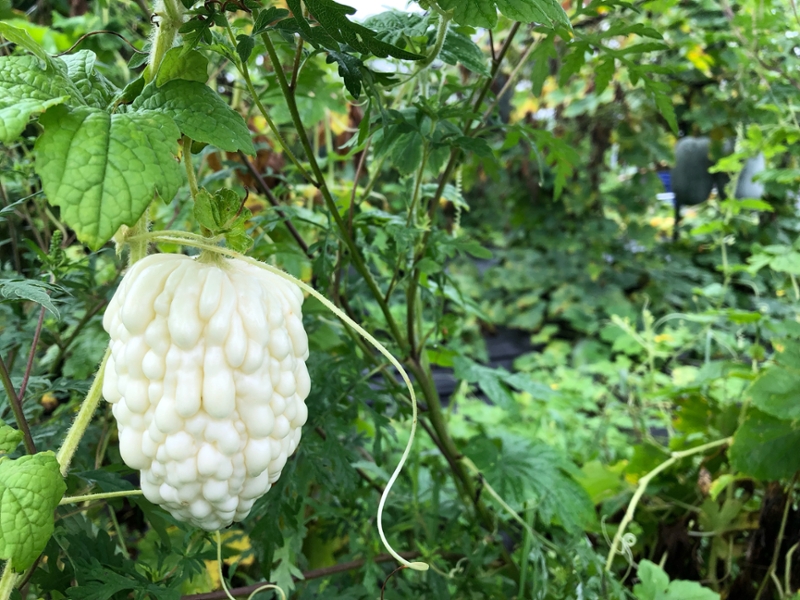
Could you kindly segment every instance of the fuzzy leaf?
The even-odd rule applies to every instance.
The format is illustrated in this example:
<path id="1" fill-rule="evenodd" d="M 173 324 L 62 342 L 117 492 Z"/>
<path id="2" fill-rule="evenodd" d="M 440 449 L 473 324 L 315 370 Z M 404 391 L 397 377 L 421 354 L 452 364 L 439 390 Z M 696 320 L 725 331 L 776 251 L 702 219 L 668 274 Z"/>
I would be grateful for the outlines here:
<path id="1" fill-rule="evenodd" d="M 1 421 L 0 422 L 0 456 L 4 454 L 8 454 L 14 451 L 23 438 L 22 432 L 9 426 Z"/>
<path id="2" fill-rule="evenodd" d="M 66 64 L 69 79 L 73 82 L 89 105 L 99 108 L 106 108 L 112 101 L 119 90 L 101 74 L 94 69 L 96 56 L 92 51 L 82 50 L 72 54 L 66 55 L 60 59 Z"/>
<path id="3" fill-rule="evenodd" d="M 31 56 L 0 57 L 0 143 L 9 144 L 18 138 L 33 115 L 42 113 L 51 107 L 70 100 L 70 91 L 65 81 L 53 70 L 42 69 L 38 58 Z"/>
<path id="4" fill-rule="evenodd" d="M 16 460 L 7 459 L 0 461 L 0 558 L 11 560 L 16 571 L 22 571 L 28 568 L 42 551 L 54 530 L 54 511 L 66 490 L 66 485 L 60 473 L 60 468 L 53 452 L 46 452 L 33 455 L 24 456 Z"/>
<path id="5" fill-rule="evenodd" d="M 56 287 L 45 283 L 30 279 L 0 279 L 0 297 L 11 300 L 28 300 L 44 306 L 48 310 L 58 319 L 60 319 L 60 314 L 47 292 L 57 289 Z"/>
<path id="6" fill-rule="evenodd" d="M 137 111 L 155 111 L 171 116 L 182 132 L 193 140 L 210 144 L 229 152 L 243 151 L 249 154 L 255 154 L 250 132 L 243 118 L 226 104 L 219 95 L 206 85 L 196 81 L 188 81 L 180 79 L 168 82 L 159 88 L 151 84 L 145 87 L 142 93 L 132 104 L 132 108 Z"/>
<path id="7" fill-rule="evenodd" d="M 208 59 L 198 51 L 192 50 L 186 51 L 181 47 L 176 47 L 171 49 L 166 53 L 158 70 L 155 82 L 157 87 L 161 87 L 168 82 L 177 79 L 199 82 L 205 84 L 208 79 Z"/>
<path id="8" fill-rule="evenodd" d="M 36 169 L 41 178 L 44 191 L 51 203 L 61 207 L 61 215 L 65 222 L 75 230 L 81 240 L 95 250 L 108 241 L 122 224 L 133 226 L 157 193 L 170 201 L 183 183 L 183 174 L 174 157 L 180 132 L 168 115 L 152 112 L 110 114 L 94 108 L 81 108 L 70 111 L 60 106 L 48 110 L 40 120 L 46 131 L 36 142 Z"/>

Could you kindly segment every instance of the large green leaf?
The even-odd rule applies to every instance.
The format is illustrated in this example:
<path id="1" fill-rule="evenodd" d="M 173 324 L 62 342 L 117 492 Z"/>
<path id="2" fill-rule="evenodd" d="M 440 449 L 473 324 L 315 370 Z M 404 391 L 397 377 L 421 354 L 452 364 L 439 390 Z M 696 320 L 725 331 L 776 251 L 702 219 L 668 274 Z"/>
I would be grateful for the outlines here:
<path id="1" fill-rule="evenodd" d="M 800 431 L 794 423 L 773 417 L 755 408 L 750 408 L 745 421 L 736 432 L 729 454 L 732 465 L 736 470 L 760 480 L 771 480 L 791 477 L 800 467 Z"/>
<path id="2" fill-rule="evenodd" d="M 61 215 L 65 222 L 75 230 L 81 240 L 93 249 L 98 249 L 111 238 L 121 225 L 133 225 L 157 194 L 170 201 L 184 181 L 175 154 L 180 132 L 169 116 L 156 112 L 123 113 L 111 115 L 94 107 L 70 110 L 60 106 L 49 110 L 39 119 L 46 131 L 36 142 L 36 169 L 41 178 L 44 191 L 51 203 L 61 207 Z"/>
<path id="3" fill-rule="evenodd" d="M 451 28 L 446 38 L 439 57 L 448 64 L 455 65 L 458 61 L 468 69 L 476 73 L 486 76 L 490 74 L 487 57 L 469 36 Z"/>
<path id="4" fill-rule="evenodd" d="M 32 116 L 43 112 L 51 107 L 70 100 L 70 91 L 67 82 L 53 69 L 45 70 L 40 65 L 40 61 L 33 56 L 0 57 L 0 143 L 9 144 L 19 137 Z"/>
<path id="5" fill-rule="evenodd" d="M 0 461 L 0 558 L 11 560 L 16 571 L 23 571 L 32 565 L 47 543 L 54 530 L 54 511 L 66 490 L 66 486 L 60 472 L 54 453 L 46 452 L 22 457 L 16 460 L 5 459 Z"/>
<path id="6" fill-rule="evenodd" d="M 119 90 L 94 68 L 96 56 L 92 51 L 82 50 L 72 54 L 66 55 L 61 59 L 66 65 L 69 79 L 73 82 L 89 105 L 101 108 L 106 108 Z"/>
<path id="7" fill-rule="evenodd" d="M 712 590 L 702 587 L 698 582 L 678 580 L 670 582 L 668 575 L 658 566 L 647 559 L 640 561 L 637 573 L 640 583 L 634 586 L 633 591 L 637 600 L 719 600 L 720 595 Z"/>
<path id="8" fill-rule="evenodd" d="M 23 436 L 22 432 L 9 426 L 0 420 L 0 455 L 7 454 L 13 452 L 22 440 Z"/>
<path id="9" fill-rule="evenodd" d="M 159 87 L 153 84 L 148 85 L 134 102 L 132 108 L 137 111 L 156 111 L 171 116 L 182 132 L 193 140 L 210 144 L 229 152 L 243 151 L 249 154 L 255 154 L 250 132 L 243 118 L 226 104 L 219 95 L 203 83 L 181 79 L 175 79 Z"/>
<path id="10" fill-rule="evenodd" d="M 497 9 L 505 16 L 511 19 L 527 23 L 536 22 L 547 26 L 560 25 L 570 27 L 569 19 L 560 4 L 557 0 L 439 0 L 438 4 L 445 10 L 452 10 L 456 22 L 466 25 L 492 28 L 497 24 Z"/>
<path id="11" fill-rule="evenodd" d="M 781 345 L 775 344 L 780 350 L 775 354 L 776 364 L 766 369 L 762 373 L 754 382 L 750 389 L 753 406 L 779 419 L 794 420 L 800 419 L 800 347 L 796 342 L 788 341 Z"/>
<path id="12" fill-rule="evenodd" d="M 304 38 L 316 45 L 335 51 L 341 51 L 340 44 L 346 44 L 359 53 L 372 55 L 383 58 L 390 56 L 404 60 L 421 60 L 424 56 L 407 51 L 381 40 L 376 32 L 363 25 L 350 21 L 348 16 L 355 14 L 355 9 L 338 3 L 333 0 L 287 0 L 287 5 L 294 15 L 303 15 L 303 6 L 319 25 L 312 27 L 306 19 L 295 17 L 296 24 Z"/>

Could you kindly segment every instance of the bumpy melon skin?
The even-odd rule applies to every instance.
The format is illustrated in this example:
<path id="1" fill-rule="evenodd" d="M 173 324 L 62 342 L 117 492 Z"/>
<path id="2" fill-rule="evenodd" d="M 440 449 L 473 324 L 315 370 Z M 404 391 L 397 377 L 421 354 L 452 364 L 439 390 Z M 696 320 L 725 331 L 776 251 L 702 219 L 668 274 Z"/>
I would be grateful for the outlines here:
<path id="1" fill-rule="evenodd" d="M 111 337 L 111 354 L 106 370 L 102 394 L 111 405 L 118 425 L 121 455 L 127 466 L 141 471 L 141 486 L 146 498 L 168 510 L 174 517 L 211 532 L 247 517 L 255 501 L 278 480 L 289 456 L 296 450 L 307 415 L 305 400 L 311 388 L 305 361 L 308 356 L 308 340 L 301 321 L 302 293 L 297 286 L 269 272 L 235 259 L 210 264 L 182 255 L 162 254 L 149 256 L 133 265 L 122 281 L 105 314 L 102 324 Z"/>

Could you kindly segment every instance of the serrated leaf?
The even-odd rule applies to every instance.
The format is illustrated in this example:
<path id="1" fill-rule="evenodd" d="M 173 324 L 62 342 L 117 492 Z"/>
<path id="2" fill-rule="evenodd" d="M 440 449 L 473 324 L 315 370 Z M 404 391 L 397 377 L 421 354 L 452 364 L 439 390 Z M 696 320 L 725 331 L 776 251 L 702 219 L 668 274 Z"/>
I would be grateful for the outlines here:
<path id="1" fill-rule="evenodd" d="M 255 46 L 255 42 L 253 38 L 248 35 L 241 34 L 237 36 L 238 42 L 236 46 L 236 50 L 242 62 L 246 63 L 249 59 Z"/>
<path id="2" fill-rule="evenodd" d="M 422 60 L 424 56 L 406 51 L 398 47 L 380 40 L 376 32 L 362 25 L 350 21 L 348 16 L 356 13 L 355 9 L 338 3 L 333 0 L 287 0 L 287 5 L 294 16 L 301 35 L 313 44 L 320 45 L 329 50 L 336 52 L 341 50 L 338 44 L 346 44 L 358 53 L 369 54 L 382 58 L 390 56 L 404 60 Z M 297 15 L 303 15 L 303 4 L 319 26 L 313 28 L 307 20 Z M 324 32 L 324 36 L 320 36 L 321 31 L 314 31 L 320 29 Z"/>
<path id="3" fill-rule="evenodd" d="M 66 64 L 68 77 L 75 85 L 89 105 L 99 108 L 106 108 L 112 101 L 119 90 L 101 74 L 95 70 L 96 55 L 92 52 L 87 50 L 82 50 L 65 56 L 60 59 Z"/>
<path id="4" fill-rule="evenodd" d="M 290 14 L 288 10 L 272 6 L 259 13 L 254 23 L 253 30 L 253 35 L 259 34 L 267 30 L 274 23 L 285 18 Z"/>
<path id="5" fill-rule="evenodd" d="M 466 35 L 458 31 L 451 28 L 449 31 L 441 50 L 439 57 L 447 64 L 454 65 L 458 62 L 471 71 L 486 76 L 490 74 L 487 57 L 475 43 Z"/>
<path id="6" fill-rule="evenodd" d="M 778 419 L 755 408 L 748 409 L 746 420 L 736 432 L 729 453 L 732 466 L 736 470 L 761 480 L 772 480 L 790 477 L 800 468 L 800 456 L 796 450 L 800 445 L 800 430 L 790 421 Z"/>
<path id="7" fill-rule="evenodd" d="M 7 425 L 4 422 L 0 421 L 0 455 L 12 453 L 22 440 L 23 436 L 22 432 Z"/>
<path id="8" fill-rule="evenodd" d="M 430 24 L 430 19 L 414 13 L 408 13 L 395 10 L 390 10 L 370 17 L 364 21 L 364 25 L 375 31 L 381 40 L 396 46 L 404 41 L 405 37 L 412 38 L 425 36 Z"/>
<path id="9" fill-rule="evenodd" d="M 165 55 L 159 68 L 155 81 L 157 87 L 161 87 L 168 82 L 176 79 L 199 82 L 205 84 L 208 79 L 208 59 L 198 51 L 192 50 L 185 51 L 181 46 L 170 49 Z"/>
<path id="10" fill-rule="evenodd" d="M 470 439 L 465 447 L 467 455 L 472 459 L 495 490 L 510 504 L 518 507 L 535 498 L 541 518 L 546 522 L 556 522 L 569 531 L 575 532 L 592 525 L 595 520 L 594 508 L 588 495 L 572 476 L 579 474 L 579 470 L 556 450 L 543 443 L 534 443 L 514 435 L 506 433 L 494 438 L 478 437 Z"/>
<path id="11" fill-rule="evenodd" d="M 605 57 L 607 58 L 598 64 L 595 69 L 595 89 L 594 93 L 598 96 L 603 93 L 608 86 L 613 77 L 615 70 L 615 61 L 613 57 Z"/>
<path id="12" fill-rule="evenodd" d="M 122 224 L 133 226 L 157 194 L 166 199 L 171 199 L 183 183 L 183 175 L 175 157 L 180 132 L 168 115 L 155 112 L 121 113 L 111 115 L 95 108 L 80 108 L 71 111 L 59 106 L 48 110 L 40 119 L 45 131 L 35 144 L 36 168 L 49 202 L 61 207 L 61 215 L 65 222 L 75 230 L 81 240 L 95 250 L 108 241 Z"/>
<path id="13" fill-rule="evenodd" d="M 48 310 L 59 320 L 61 315 L 54 305 L 51 298 L 47 292 L 57 289 L 53 286 L 46 283 L 28 279 L 0 279 L 0 296 L 6 299 L 13 300 L 27 300 L 43 306 Z"/>
<path id="14" fill-rule="evenodd" d="M 554 39 L 551 35 L 539 42 L 532 55 L 533 65 L 531 80 L 532 87 L 531 91 L 534 96 L 540 96 L 546 79 L 550 73 L 550 66 L 549 59 L 556 56 L 554 44 Z"/>
<path id="15" fill-rule="evenodd" d="M 53 452 L 45 452 L 21 457 L 15 461 L 7 459 L 0 461 L 0 558 L 11 559 L 15 571 L 23 571 L 32 565 L 47 543 L 54 530 L 54 511 L 66 490 L 66 485 L 60 473 L 60 468 Z"/>
<path id="16" fill-rule="evenodd" d="M 556 0 L 439 0 L 439 6 L 446 10 L 453 10 L 454 18 L 458 24 L 491 28 L 497 24 L 497 9 L 505 16 L 511 19 L 527 23 L 535 22 L 547 26 L 561 25 L 570 28 L 570 22 L 560 3 Z"/>
<path id="17" fill-rule="evenodd" d="M 408 175 L 414 172 L 418 168 L 422 158 L 424 140 L 419 132 L 414 131 L 400 136 L 391 148 L 391 159 L 392 163 L 402 175 Z"/>
<path id="18" fill-rule="evenodd" d="M 148 85 L 131 106 L 136 111 L 156 111 L 172 118 L 183 133 L 193 140 L 207 143 L 229 152 L 243 151 L 249 154 L 255 154 L 250 132 L 242 116 L 231 108 L 217 93 L 207 86 L 199 82 L 178 79 L 168 82 L 159 88 L 152 84 Z"/>
<path id="19" fill-rule="evenodd" d="M 52 70 L 42 69 L 37 58 L 29 56 L 0 57 L 0 143 L 9 144 L 18 138 L 33 115 L 42 113 L 51 107 L 70 100 L 70 91 L 65 81 Z"/>
<path id="20" fill-rule="evenodd" d="M 224 234 L 227 246 L 233 250 L 242 253 L 249 249 L 253 242 L 252 238 L 247 234 L 246 227 L 247 222 L 251 215 L 250 211 L 242 205 L 242 200 L 233 190 L 223 189 L 216 192 L 213 196 L 205 189 L 201 189 L 195 198 L 194 213 L 197 222 L 208 230 L 214 235 Z"/>
<path id="21" fill-rule="evenodd" d="M 330 51 L 328 55 L 326 62 L 330 64 L 334 62 L 338 63 L 338 73 L 343 79 L 347 90 L 352 94 L 355 99 L 359 99 L 362 88 L 362 79 L 363 77 L 361 69 L 363 65 L 361 60 L 347 53 Z"/>
<path id="22" fill-rule="evenodd" d="M 488 144 L 485 139 L 466 136 L 460 136 L 452 141 L 453 145 L 469 152 L 472 152 L 483 158 L 493 158 L 493 153 L 491 148 Z"/>

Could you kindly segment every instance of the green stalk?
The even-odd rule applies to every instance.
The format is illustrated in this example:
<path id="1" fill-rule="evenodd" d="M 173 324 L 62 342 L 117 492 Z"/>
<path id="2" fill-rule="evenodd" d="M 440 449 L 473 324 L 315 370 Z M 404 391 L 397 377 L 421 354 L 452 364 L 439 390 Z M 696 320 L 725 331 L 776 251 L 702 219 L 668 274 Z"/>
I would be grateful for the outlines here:
<path id="1" fill-rule="evenodd" d="M 8 600 L 13 592 L 18 576 L 14 571 L 11 564 L 11 560 L 7 560 L 2 575 L 0 578 L 0 600 Z"/>
<path id="2" fill-rule="evenodd" d="M 350 257 L 354 266 L 366 283 L 384 315 L 388 326 L 392 335 L 398 344 L 404 345 L 403 337 L 397 324 L 378 286 L 360 254 L 355 242 L 348 233 L 346 224 L 339 213 L 336 203 L 325 181 L 325 177 L 316 160 L 314 152 L 302 122 L 293 92 L 290 88 L 275 48 L 267 33 L 263 33 L 261 36 L 274 67 L 277 79 L 292 117 L 295 128 L 310 164 L 311 170 L 317 180 L 317 185 L 323 197 L 327 208 L 334 220 L 350 253 Z"/>
<path id="3" fill-rule="evenodd" d="M 94 380 L 73 424 L 66 436 L 56 456 L 58 462 L 60 466 L 62 476 L 66 477 L 71 462 L 82 438 L 102 397 L 102 388 L 105 368 L 111 353 L 110 348 L 107 349 Z"/>
<path id="4" fill-rule="evenodd" d="M 156 28 L 146 78 L 148 82 L 154 80 L 166 53 L 172 48 L 179 29 L 183 24 L 184 7 L 179 0 L 157 0 L 153 12 L 162 19 Z"/>
<path id="5" fill-rule="evenodd" d="M 106 499 L 130 497 L 135 496 L 139 496 L 143 494 L 143 490 L 124 490 L 126 491 L 110 492 L 106 493 L 90 494 L 78 496 L 71 496 L 65 497 L 59 502 L 59 506 Z"/>
<path id="6" fill-rule="evenodd" d="M 295 166 L 306 181 L 313 183 L 313 179 L 294 153 L 281 133 L 269 114 L 266 108 L 261 101 L 252 81 L 246 62 L 236 59 L 235 63 L 244 80 L 249 93 L 273 134 L 275 135 L 282 149 L 290 160 Z M 226 32 L 231 43 L 236 47 L 236 42 L 234 34 L 229 24 L 226 19 Z M 279 63 L 275 68 L 277 73 L 279 67 Z"/>

